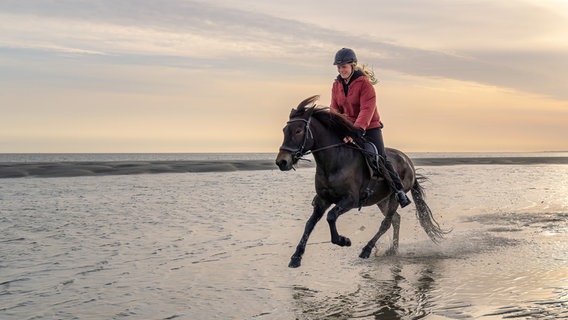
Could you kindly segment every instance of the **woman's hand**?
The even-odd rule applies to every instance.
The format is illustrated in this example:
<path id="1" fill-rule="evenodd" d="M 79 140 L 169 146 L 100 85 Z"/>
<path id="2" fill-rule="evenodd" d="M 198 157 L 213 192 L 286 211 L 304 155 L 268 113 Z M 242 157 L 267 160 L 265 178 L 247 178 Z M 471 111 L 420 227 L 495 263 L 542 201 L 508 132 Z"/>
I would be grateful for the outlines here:
<path id="1" fill-rule="evenodd" d="M 353 143 L 354 139 L 358 139 L 362 138 L 365 134 L 365 130 L 361 128 L 357 127 L 356 128 L 357 130 L 355 131 L 350 135 L 343 138 L 343 141 L 346 143 Z"/>

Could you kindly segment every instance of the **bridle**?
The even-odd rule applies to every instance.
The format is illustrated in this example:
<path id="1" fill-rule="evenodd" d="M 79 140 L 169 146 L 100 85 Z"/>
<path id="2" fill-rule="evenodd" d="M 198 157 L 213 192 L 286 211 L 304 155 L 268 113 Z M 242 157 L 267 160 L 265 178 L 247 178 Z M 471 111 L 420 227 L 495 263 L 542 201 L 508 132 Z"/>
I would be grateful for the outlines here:
<path id="1" fill-rule="evenodd" d="M 338 143 L 316 149 L 310 150 L 305 150 L 306 144 L 309 138 L 314 139 L 314 137 L 310 126 L 312 117 L 311 115 L 307 120 L 303 118 L 297 118 L 291 119 L 287 122 L 287 126 L 292 123 L 296 122 L 301 121 L 305 122 L 305 132 L 302 144 L 295 148 L 283 145 L 280 147 L 280 151 L 287 151 L 293 154 L 292 155 L 293 163 L 295 163 L 299 160 L 310 161 L 312 160 L 306 159 L 305 160 L 304 156 L 320 151 L 340 146 L 346 145 L 346 142 Z"/>
<path id="2" fill-rule="evenodd" d="M 302 158 L 306 155 L 314 151 L 307 150 L 306 152 L 305 147 L 309 136 L 313 141 L 313 134 L 310 125 L 312 117 L 310 116 L 307 120 L 303 118 L 299 118 L 291 119 L 287 122 L 287 126 L 295 122 L 301 121 L 305 122 L 305 132 L 304 136 L 303 141 L 298 147 L 294 148 L 288 146 L 282 145 L 280 148 L 281 151 L 287 151 L 291 153 L 293 159 L 293 163 L 295 163 L 299 160 L 303 160 L 310 161 L 307 159 Z"/>

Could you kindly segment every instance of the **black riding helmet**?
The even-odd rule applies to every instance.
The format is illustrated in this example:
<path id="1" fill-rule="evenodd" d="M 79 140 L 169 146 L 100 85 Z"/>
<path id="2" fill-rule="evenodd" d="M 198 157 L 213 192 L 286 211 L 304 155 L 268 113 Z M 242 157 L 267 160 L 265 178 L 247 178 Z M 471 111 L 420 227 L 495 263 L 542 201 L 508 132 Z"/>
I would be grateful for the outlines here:
<path id="1" fill-rule="evenodd" d="M 357 58 L 355 52 L 351 49 L 347 48 L 343 48 L 338 51 L 337 52 L 335 56 L 334 65 L 340 65 L 350 63 L 357 63 Z"/>

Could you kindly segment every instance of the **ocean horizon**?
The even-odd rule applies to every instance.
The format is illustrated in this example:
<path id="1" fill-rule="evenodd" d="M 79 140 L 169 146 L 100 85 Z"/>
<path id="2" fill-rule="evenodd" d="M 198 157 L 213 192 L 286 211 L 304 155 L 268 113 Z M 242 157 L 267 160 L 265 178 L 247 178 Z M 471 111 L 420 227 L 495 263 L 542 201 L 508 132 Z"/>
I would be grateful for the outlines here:
<path id="1" fill-rule="evenodd" d="M 274 160 L 277 153 L 2 153 L 0 157 L 0 178 L 94 176 L 169 173 L 246 171 L 255 170 L 277 170 Z M 568 164 L 568 152 L 420 152 L 408 153 L 416 166 L 475 165 L 493 164 L 516 165 L 552 164 Z M 313 156 L 309 155 L 297 164 L 296 168 L 314 168 Z"/>
<path id="2" fill-rule="evenodd" d="M 0 163 L 7 162 L 48 162 L 71 161 L 173 161 L 196 160 L 262 160 L 273 159 L 277 156 L 277 151 L 273 152 L 75 152 L 10 152 L 0 153 Z M 477 151 L 463 152 L 427 151 L 419 152 L 405 152 L 412 158 L 463 158 L 470 157 L 475 158 L 482 157 L 568 157 L 568 150 L 566 151 L 529 151 L 507 152 L 496 152 L 492 151 L 482 152 Z"/>

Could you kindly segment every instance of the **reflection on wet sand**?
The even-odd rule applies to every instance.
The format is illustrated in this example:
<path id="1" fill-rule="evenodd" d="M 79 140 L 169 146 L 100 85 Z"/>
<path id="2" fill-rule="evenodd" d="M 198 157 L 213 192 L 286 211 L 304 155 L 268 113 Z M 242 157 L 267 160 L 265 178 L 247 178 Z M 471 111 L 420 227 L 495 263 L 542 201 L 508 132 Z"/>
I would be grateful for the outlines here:
<path id="1" fill-rule="evenodd" d="M 361 316 L 374 316 L 378 319 L 393 319 L 410 318 L 417 319 L 426 316 L 432 304 L 432 292 L 435 288 L 434 271 L 435 266 L 427 265 L 420 265 L 416 275 L 417 279 L 410 279 L 405 277 L 403 271 L 403 264 L 396 263 L 389 268 L 392 279 L 390 280 L 373 281 L 372 276 L 368 274 L 364 275 L 373 285 L 372 288 L 375 294 L 371 307 L 370 314 Z"/>
<path id="2" fill-rule="evenodd" d="M 505 231 L 471 232 L 455 237 L 441 247 L 433 248 L 424 243 L 416 243 L 396 257 L 376 256 L 372 264 L 361 263 L 364 269 L 354 280 L 357 284 L 355 291 L 334 294 L 331 290 L 320 291 L 304 286 L 293 287 L 293 295 L 299 319 L 389 319 L 551 319 L 568 318 L 568 270 L 565 263 L 565 252 L 561 252 L 546 265 L 549 272 L 542 272 L 542 261 L 537 261 L 539 253 L 535 248 L 528 250 L 526 240 L 514 238 L 520 231 L 513 229 L 509 232 L 511 237 L 502 236 Z M 560 220 L 553 214 L 544 216 L 517 215 L 525 226 L 541 226 L 543 222 L 553 222 L 554 226 L 549 223 L 542 229 L 563 232 L 567 220 Z M 483 220 L 492 226 L 502 223 L 509 216 L 500 214 L 495 216 L 487 215 L 475 220 Z M 562 249 L 563 245 L 554 240 L 540 243 L 538 248 L 546 252 Z M 562 282 L 566 286 L 547 287 Z M 542 290 L 534 290 L 540 285 Z M 538 299 L 540 293 L 544 299 Z"/>
<path id="3" fill-rule="evenodd" d="M 428 315 L 435 304 L 434 297 L 437 289 L 436 282 L 438 268 L 436 261 L 425 263 L 414 263 L 410 264 L 397 258 L 385 258 L 384 263 L 380 263 L 375 267 L 360 274 L 359 284 L 356 291 L 339 295 L 335 297 L 318 298 L 318 292 L 305 287 L 294 287 L 294 298 L 298 305 L 298 309 L 302 311 L 301 319 L 421 319 Z"/>

